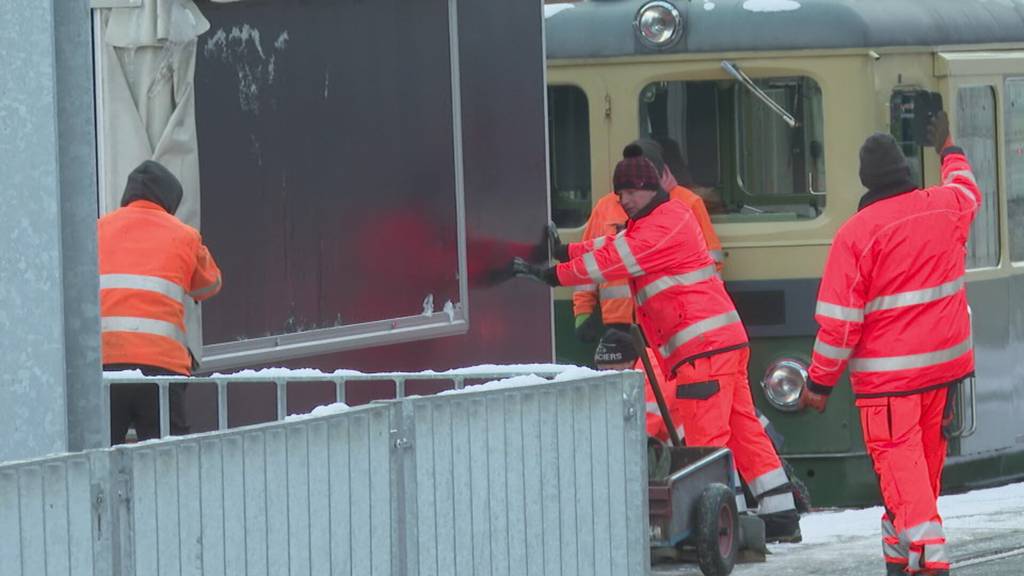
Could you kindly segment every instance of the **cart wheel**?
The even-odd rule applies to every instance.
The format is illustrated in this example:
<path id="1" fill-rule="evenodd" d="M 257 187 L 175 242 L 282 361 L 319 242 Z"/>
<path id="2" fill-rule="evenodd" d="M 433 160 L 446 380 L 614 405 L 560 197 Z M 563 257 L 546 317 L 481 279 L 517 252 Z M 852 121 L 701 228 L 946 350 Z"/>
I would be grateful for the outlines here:
<path id="1" fill-rule="evenodd" d="M 732 572 L 738 549 L 739 540 L 737 511 L 734 492 L 721 483 L 714 483 L 706 487 L 701 494 L 696 509 L 696 544 L 698 559 L 701 570 L 705 576 L 727 576 Z"/>

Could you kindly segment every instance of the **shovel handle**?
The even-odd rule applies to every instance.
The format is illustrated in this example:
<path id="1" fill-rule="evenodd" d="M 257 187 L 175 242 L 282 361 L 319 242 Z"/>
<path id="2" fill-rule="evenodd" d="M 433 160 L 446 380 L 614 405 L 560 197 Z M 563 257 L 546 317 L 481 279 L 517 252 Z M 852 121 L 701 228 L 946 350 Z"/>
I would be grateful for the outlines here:
<path id="1" fill-rule="evenodd" d="M 673 446 L 681 447 L 682 443 L 677 430 L 673 423 L 668 407 L 659 385 L 655 370 L 647 353 L 647 346 L 643 333 L 638 325 L 632 323 L 630 330 L 634 347 L 643 364 L 647 379 L 655 397 L 659 410 Z"/>

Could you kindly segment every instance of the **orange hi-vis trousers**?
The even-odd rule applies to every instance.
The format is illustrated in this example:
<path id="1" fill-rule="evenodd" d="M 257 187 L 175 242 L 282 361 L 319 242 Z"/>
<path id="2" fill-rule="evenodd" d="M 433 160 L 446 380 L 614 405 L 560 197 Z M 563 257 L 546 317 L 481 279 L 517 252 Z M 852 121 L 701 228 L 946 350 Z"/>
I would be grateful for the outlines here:
<path id="1" fill-rule="evenodd" d="M 688 446 L 727 446 L 733 453 L 737 470 L 759 502 L 758 514 L 769 514 L 795 510 L 791 487 L 775 449 L 756 414 L 749 386 L 747 373 L 749 349 L 743 348 L 684 363 L 678 369 L 676 395 Z"/>
<path id="2" fill-rule="evenodd" d="M 882 496 L 886 511 L 882 518 L 883 554 L 887 563 L 905 566 L 906 572 L 911 574 L 935 570 L 949 570 L 950 564 L 942 523 L 936 506 L 947 448 L 947 441 L 941 429 L 949 388 L 942 388 L 911 395 L 857 399 L 864 441 L 879 479 Z"/>

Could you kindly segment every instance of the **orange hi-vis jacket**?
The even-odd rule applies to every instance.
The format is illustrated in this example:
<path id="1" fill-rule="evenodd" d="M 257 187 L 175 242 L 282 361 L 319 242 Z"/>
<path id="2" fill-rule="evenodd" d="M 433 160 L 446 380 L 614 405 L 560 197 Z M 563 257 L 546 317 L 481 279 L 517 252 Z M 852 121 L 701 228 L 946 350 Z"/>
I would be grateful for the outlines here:
<path id="1" fill-rule="evenodd" d="M 603 284 L 610 281 L 627 279 L 636 304 L 637 318 L 668 377 L 673 378 L 678 365 L 687 361 L 746 346 L 748 341 L 745 330 L 708 251 L 694 212 L 680 202 L 655 197 L 653 208 L 645 216 L 629 221 L 624 232 L 568 245 L 570 261 L 557 265 L 556 272 L 560 285 Z"/>
<path id="2" fill-rule="evenodd" d="M 604 324 L 627 324 L 633 322 L 633 301 L 626 280 L 618 280 L 599 285 L 593 284 L 577 286 L 573 294 L 573 308 L 574 316 L 593 313 L 597 305 L 601 306 L 602 320 Z M 614 235 L 625 227 L 627 216 L 614 193 L 609 193 L 597 202 L 583 232 L 582 241 L 592 240 L 601 236 Z M 691 209 L 699 224 L 710 254 L 716 263 L 717 269 L 721 272 L 724 256 L 719 238 L 715 232 L 703 201 L 697 194 L 682 186 L 678 186 L 669 192 L 671 198 L 680 201 Z"/>
<path id="3" fill-rule="evenodd" d="M 101 323 L 103 364 L 138 364 L 158 367 L 184 375 L 190 374 L 191 362 L 185 339 L 184 299 L 205 300 L 221 289 L 221 273 L 197 231 L 180 221 L 157 204 L 146 200 L 137 200 L 101 218 L 98 223 Z"/>
<path id="4" fill-rule="evenodd" d="M 966 247 L 971 225 L 982 197 L 963 151 L 951 146 L 943 151 L 942 185 L 894 195 L 869 204 L 848 220 L 836 234 L 823 275 L 816 308 L 816 318 L 820 327 L 814 346 L 809 389 L 827 395 L 849 363 L 852 388 L 858 398 L 908 394 L 954 382 L 972 373 L 974 364 L 970 322 L 964 282 Z"/>

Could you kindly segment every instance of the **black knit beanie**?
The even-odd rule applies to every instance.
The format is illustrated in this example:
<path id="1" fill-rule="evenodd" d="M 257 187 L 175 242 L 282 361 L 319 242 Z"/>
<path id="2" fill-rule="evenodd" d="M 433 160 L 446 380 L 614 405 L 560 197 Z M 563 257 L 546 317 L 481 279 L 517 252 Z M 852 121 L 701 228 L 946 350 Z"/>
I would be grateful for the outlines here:
<path id="1" fill-rule="evenodd" d="M 594 358 L 595 364 L 614 364 L 627 362 L 631 363 L 636 361 L 637 355 L 632 339 L 628 333 L 618 329 L 608 329 L 601 339 L 596 349 Z"/>
<path id="2" fill-rule="evenodd" d="M 147 200 L 158 204 L 171 214 L 175 214 L 180 204 L 183 194 L 182 187 L 178 179 L 166 168 L 156 161 L 146 160 L 141 164 L 129 175 L 124 193 L 121 202 L 121 207 L 137 200 Z"/>
<path id="3" fill-rule="evenodd" d="M 911 172 L 906 159 L 894 137 L 890 134 L 880 133 L 875 133 L 867 139 L 860 149 L 860 166 L 859 173 L 862 184 L 869 190 L 877 190 L 901 187 L 911 184 Z"/>

